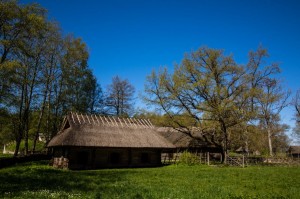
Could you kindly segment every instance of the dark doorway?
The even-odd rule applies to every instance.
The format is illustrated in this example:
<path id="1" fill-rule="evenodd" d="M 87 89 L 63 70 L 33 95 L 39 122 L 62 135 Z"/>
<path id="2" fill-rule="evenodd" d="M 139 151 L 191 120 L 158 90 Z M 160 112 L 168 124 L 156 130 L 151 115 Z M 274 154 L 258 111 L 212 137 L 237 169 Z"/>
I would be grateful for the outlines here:
<path id="1" fill-rule="evenodd" d="M 141 156 L 141 163 L 145 164 L 148 163 L 149 163 L 149 154 L 147 153 L 142 153 Z"/>
<path id="2" fill-rule="evenodd" d="M 87 166 L 89 157 L 89 153 L 86 151 L 80 151 L 80 153 L 79 151 L 77 155 L 78 159 L 78 163 L 77 161 L 78 165 L 79 165 L 83 167 Z"/>
<path id="3" fill-rule="evenodd" d="M 120 163 L 120 154 L 118 153 L 111 153 L 110 158 L 110 163 L 112 164 L 116 164 Z"/>

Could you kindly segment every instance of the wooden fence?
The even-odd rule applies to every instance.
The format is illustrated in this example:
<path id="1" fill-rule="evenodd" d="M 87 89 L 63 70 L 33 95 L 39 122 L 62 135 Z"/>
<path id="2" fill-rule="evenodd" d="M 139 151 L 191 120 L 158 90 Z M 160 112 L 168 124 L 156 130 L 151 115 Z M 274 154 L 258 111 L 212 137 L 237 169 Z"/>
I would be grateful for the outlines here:
<path id="1" fill-rule="evenodd" d="M 239 156 L 228 156 L 230 155 L 226 156 L 226 164 L 230 166 L 244 167 L 252 165 L 262 165 L 266 164 L 279 165 L 293 165 L 300 166 L 300 158 L 284 157 L 268 157 L 237 155 Z M 193 153 L 193 156 L 199 164 L 205 164 L 210 165 L 219 164 L 221 161 L 220 155 L 219 158 L 215 153 L 211 153 L 208 152 L 204 153 Z M 163 164 L 172 164 L 179 163 L 181 159 L 182 152 L 177 152 L 175 153 L 162 153 L 161 158 L 162 165 Z"/>
<path id="2" fill-rule="evenodd" d="M 227 165 L 234 166 L 245 167 L 245 156 L 227 156 L 226 163 Z"/>
<path id="3" fill-rule="evenodd" d="M 237 166 L 244 167 L 250 165 L 263 165 L 267 164 L 278 165 L 291 165 L 300 166 L 300 158 L 284 157 L 256 157 L 246 156 L 242 155 L 244 156 L 227 156 L 227 159 L 226 164 L 230 165 L 231 166 Z"/>
<path id="4" fill-rule="evenodd" d="M 220 162 L 220 160 L 216 160 L 215 155 L 214 153 L 204 152 L 206 153 L 201 152 L 199 153 L 193 153 L 193 158 L 200 164 L 206 164 L 208 165 L 213 164 L 216 162 Z M 179 163 L 180 159 L 181 161 L 182 152 L 177 152 L 175 153 L 162 153 L 161 158 L 161 162 L 166 165 L 168 164 L 172 164 Z"/>

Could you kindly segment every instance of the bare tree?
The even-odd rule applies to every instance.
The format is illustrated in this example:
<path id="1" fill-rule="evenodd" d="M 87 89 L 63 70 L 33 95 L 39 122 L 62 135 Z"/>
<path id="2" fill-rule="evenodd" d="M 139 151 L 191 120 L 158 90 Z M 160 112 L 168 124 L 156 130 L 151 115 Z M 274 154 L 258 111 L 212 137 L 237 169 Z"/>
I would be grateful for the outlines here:
<path id="1" fill-rule="evenodd" d="M 116 76 L 112 78 L 112 82 L 108 87 L 107 89 L 106 106 L 108 108 L 107 113 L 119 116 L 126 115 L 131 115 L 133 110 L 133 104 L 135 89 L 129 82 L 127 79 L 123 80 L 120 77 Z"/>
<path id="2" fill-rule="evenodd" d="M 294 107 L 296 112 L 295 115 L 295 122 L 296 120 L 295 126 L 293 130 L 293 133 L 295 137 L 299 142 L 300 140 L 300 90 L 298 90 L 294 99 L 292 103 L 292 104 Z"/>
<path id="3" fill-rule="evenodd" d="M 296 114 L 297 120 L 296 120 L 299 125 L 300 121 L 300 90 L 298 90 L 296 94 L 294 105 L 296 112 Z"/>

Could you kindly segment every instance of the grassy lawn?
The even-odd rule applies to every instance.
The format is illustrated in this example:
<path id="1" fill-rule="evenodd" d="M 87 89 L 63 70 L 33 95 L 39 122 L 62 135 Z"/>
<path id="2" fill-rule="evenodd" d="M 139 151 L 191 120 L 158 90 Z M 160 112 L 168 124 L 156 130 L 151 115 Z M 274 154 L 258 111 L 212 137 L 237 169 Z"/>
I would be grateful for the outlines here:
<path id="1" fill-rule="evenodd" d="M 80 171 L 58 170 L 47 165 L 47 162 L 40 162 L 36 163 L 24 164 L 0 170 L 0 198 L 123 198 L 168 198 L 172 199 L 179 198 L 255 198 L 300 198 L 300 167 L 251 167 L 243 168 L 196 166 L 173 165 L 159 168 L 121 169 L 112 169 L 92 171 Z"/>
<path id="2" fill-rule="evenodd" d="M 3 154 L 2 151 L 0 154 L 0 158 L 4 158 L 13 157 L 13 154 Z"/>
<path id="3" fill-rule="evenodd" d="M 43 151 L 45 148 L 45 143 L 43 142 L 37 141 L 36 144 L 36 149 L 34 150 L 39 151 Z M 16 143 L 15 142 L 11 142 L 6 145 L 6 150 L 14 152 L 16 147 Z M 24 139 L 20 144 L 20 148 L 19 150 L 20 152 L 25 151 L 25 144 Z M 33 146 L 33 140 L 28 140 L 28 146 L 29 150 L 32 150 Z M 2 147 L 3 149 L 3 146 Z"/>

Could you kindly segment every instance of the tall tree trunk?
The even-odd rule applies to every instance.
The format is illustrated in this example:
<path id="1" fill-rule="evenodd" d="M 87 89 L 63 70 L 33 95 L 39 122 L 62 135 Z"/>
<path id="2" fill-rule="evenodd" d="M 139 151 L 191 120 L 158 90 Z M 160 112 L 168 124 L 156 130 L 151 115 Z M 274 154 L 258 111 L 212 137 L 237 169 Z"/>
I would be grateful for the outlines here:
<path id="1" fill-rule="evenodd" d="M 43 116 L 44 114 L 46 103 L 48 95 L 49 88 L 51 76 L 53 75 L 52 72 L 53 56 L 52 57 L 50 66 L 50 70 L 49 73 L 51 73 L 47 75 L 47 77 L 43 99 L 41 111 L 39 115 L 38 123 L 37 126 L 37 130 L 36 130 L 33 144 L 32 153 L 34 153 L 36 148 L 36 143 L 39 137 L 40 130 Z"/>
<path id="2" fill-rule="evenodd" d="M 24 118 L 26 122 L 25 141 L 25 155 L 28 155 L 29 148 L 28 143 L 29 135 L 28 137 L 29 127 L 29 115 L 31 104 L 32 99 L 33 95 L 34 88 L 36 84 L 36 79 L 38 70 L 40 54 L 38 54 L 35 58 L 35 63 L 33 72 L 33 76 L 31 81 L 29 85 L 29 92 L 28 90 L 29 95 L 27 100 L 26 103 L 26 114 L 24 114 Z M 29 67 L 28 70 L 29 72 Z"/>
<path id="3" fill-rule="evenodd" d="M 28 134 L 29 130 L 28 128 L 28 124 L 26 124 L 24 138 L 24 142 L 25 150 L 24 155 L 27 156 L 28 154 L 29 145 L 28 142 L 29 138 Z"/>
<path id="4" fill-rule="evenodd" d="M 32 153 L 34 153 L 36 148 L 36 143 L 39 137 L 40 130 L 43 116 L 44 114 L 45 107 L 47 96 L 47 91 L 45 91 L 45 93 L 42 106 L 41 111 L 39 115 L 37 127 L 37 130 L 36 130 L 34 139 L 33 144 Z"/>
<path id="5" fill-rule="evenodd" d="M 36 143 L 39 137 L 40 129 L 43 116 L 44 112 L 44 104 L 42 107 L 41 113 L 40 111 L 37 127 L 37 129 L 35 133 L 33 144 L 32 153 L 35 153 L 36 145 Z"/>
<path id="6" fill-rule="evenodd" d="M 25 85 L 24 82 L 21 86 L 21 95 L 18 117 L 18 125 L 17 130 L 15 136 L 16 145 L 14 155 L 14 157 L 18 156 L 19 150 L 23 135 L 24 128 L 23 123 L 22 114 L 23 110 L 24 96 L 25 89 Z"/>
<path id="7" fill-rule="evenodd" d="M 223 133 L 224 138 L 223 145 L 222 159 L 222 163 L 226 163 L 225 164 L 227 163 L 227 159 L 228 145 L 228 134 L 226 125 L 224 121 L 220 121 L 221 127 L 221 129 Z"/>
<path id="8" fill-rule="evenodd" d="M 17 157 L 19 152 L 21 141 L 22 139 L 21 138 L 17 138 L 16 141 L 16 145 L 14 153 L 14 157 Z"/>
<path id="9" fill-rule="evenodd" d="M 221 162 L 222 164 L 226 163 L 227 159 L 226 155 L 227 157 L 227 154 L 224 149 L 222 149 L 221 156 L 222 161 Z"/>
<path id="10" fill-rule="evenodd" d="M 29 138 L 29 134 L 28 136 L 29 130 L 29 103 L 26 99 L 25 101 L 27 101 L 26 103 L 24 112 L 23 116 L 22 120 L 23 118 L 23 123 L 24 139 L 25 155 L 28 155 L 29 143 L 28 145 Z"/>
<path id="11" fill-rule="evenodd" d="M 267 129 L 268 139 L 269 150 L 269 154 L 272 158 L 273 154 L 272 139 L 272 133 L 270 128 L 268 125 Z"/>

